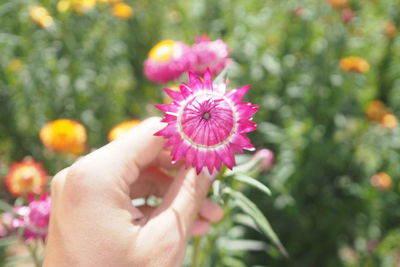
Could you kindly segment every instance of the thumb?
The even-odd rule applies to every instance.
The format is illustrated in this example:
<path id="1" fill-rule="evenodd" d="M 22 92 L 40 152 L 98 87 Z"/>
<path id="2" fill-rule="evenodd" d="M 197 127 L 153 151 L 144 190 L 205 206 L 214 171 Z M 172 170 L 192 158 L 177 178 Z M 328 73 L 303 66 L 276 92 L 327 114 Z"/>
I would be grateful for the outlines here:
<path id="1" fill-rule="evenodd" d="M 188 237 L 192 225 L 199 211 L 200 206 L 205 197 L 206 197 L 211 184 L 212 178 L 210 175 L 202 173 L 197 176 L 194 168 L 186 169 L 182 167 L 175 178 L 164 198 L 164 200 L 159 207 L 161 213 L 166 210 L 174 212 L 174 220 L 179 219 L 179 223 L 183 227 L 183 231 Z"/>

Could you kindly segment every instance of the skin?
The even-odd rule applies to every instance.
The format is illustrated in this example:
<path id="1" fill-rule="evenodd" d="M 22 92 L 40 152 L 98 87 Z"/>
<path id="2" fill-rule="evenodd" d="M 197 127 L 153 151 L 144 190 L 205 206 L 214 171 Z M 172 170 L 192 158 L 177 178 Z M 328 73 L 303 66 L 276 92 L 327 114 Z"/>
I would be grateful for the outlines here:
<path id="1" fill-rule="evenodd" d="M 184 169 L 181 163 L 171 164 L 169 153 L 163 150 L 164 138 L 152 136 L 157 131 L 164 127 L 159 118 L 150 118 L 116 140 L 82 158 L 69 167 L 59 172 L 52 181 L 52 210 L 44 263 L 44 267 L 83 266 L 181 266 L 190 235 L 201 235 L 207 232 L 211 223 L 220 220 L 223 215 L 222 208 L 206 198 L 212 178 L 205 174 L 196 175 L 194 169 Z M 155 195 L 163 199 L 158 207 L 143 206 L 137 207 L 132 205 L 131 200 L 148 196 Z"/>

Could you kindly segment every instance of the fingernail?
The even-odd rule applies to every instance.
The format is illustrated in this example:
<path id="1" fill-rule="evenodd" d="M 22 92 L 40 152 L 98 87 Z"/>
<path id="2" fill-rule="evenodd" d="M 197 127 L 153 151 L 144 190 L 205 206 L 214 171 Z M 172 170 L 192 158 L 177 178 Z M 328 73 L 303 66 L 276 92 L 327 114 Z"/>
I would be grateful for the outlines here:
<path id="1" fill-rule="evenodd" d="M 213 170 L 213 171 L 211 174 L 208 169 L 204 168 L 202 172 L 204 173 L 202 174 L 205 174 L 212 183 L 218 175 L 220 173 L 216 170 Z"/>

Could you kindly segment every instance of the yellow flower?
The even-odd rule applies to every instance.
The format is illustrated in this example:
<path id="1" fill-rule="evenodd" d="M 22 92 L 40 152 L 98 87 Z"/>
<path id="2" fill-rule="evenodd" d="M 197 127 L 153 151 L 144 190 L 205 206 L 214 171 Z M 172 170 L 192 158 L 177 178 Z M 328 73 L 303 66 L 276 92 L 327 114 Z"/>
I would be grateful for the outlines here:
<path id="1" fill-rule="evenodd" d="M 397 32 L 397 28 L 393 21 L 389 20 L 387 22 L 386 20 L 384 27 L 384 31 L 385 35 L 389 38 L 394 38 L 396 36 Z"/>
<path id="2" fill-rule="evenodd" d="M 71 8 L 71 0 L 62 0 L 57 3 L 57 10 L 60 12 L 65 12 Z"/>
<path id="3" fill-rule="evenodd" d="M 50 15 L 46 8 L 45 8 L 41 6 L 32 6 L 29 10 L 29 14 L 32 20 L 38 25 L 43 28 L 47 28 L 53 24 L 53 19 Z"/>
<path id="4" fill-rule="evenodd" d="M 118 124 L 111 129 L 108 135 L 108 138 L 109 142 L 110 142 L 116 139 L 126 132 L 130 130 L 132 128 L 138 125 L 141 122 L 138 120 L 130 120 Z"/>
<path id="5" fill-rule="evenodd" d="M 58 11 L 63 12 L 67 11 L 68 9 L 72 9 L 75 13 L 81 14 L 86 12 L 94 8 L 95 8 L 97 0 L 62 0 L 58 2 L 57 7 Z"/>
<path id="6" fill-rule="evenodd" d="M 21 60 L 19 59 L 14 59 L 9 61 L 7 67 L 10 71 L 14 72 L 18 72 L 22 70 L 23 66 L 23 64 Z"/>
<path id="7" fill-rule="evenodd" d="M 134 13 L 134 10 L 128 5 L 124 3 L 116 3 L 112 8 L 111 13 L 115 16 L 122 19 L 128 19 L 132 17 Z"/>
<path id="8" fill-rule="evenodd" d="M 99 0 L 97 1 L 101 3 L 114 4 L 119 3 L 123 1 L 124 0 Z"/>
<path id="9" fill-rule="evenodd" d="M 347 7 L 348 3 L 348 0 L 328 0 L 329 4 L 333 6 L 334 7 L 338 8 L 342 8 Z"/>
<path id="10" fill-rule="evenodd" d="M 158 62 L 162 62 L 167 61 L 174 55 L 175 47 L 175 42 L 172 40 L 164 40 L 155 45 L 150 51 L 148 57 L 154 61 Z"/>
<path id="11" fill-rule="evenodd" d="M 349 57 L 348 57 L 341 59 L 340 64 L 340 66 L 344 71 L 358 73 L 365 73 L 369 71 L 370 67 L 368 62 L 364 59 L 360 57 L 351 56 Z"/>
<path id="12" fill-rule="evenodd" d="M 391 130 L 397 127 L 398 121 L 396 117 L 396 116 L 391 113 L 384 115 L 381 122 L 382 126 L 386 128 L 387 129 Z"/>
<path id="13" fill-rule="evenodd" d="M 385 172 L 381 172 L 376 174 L 371 177 L 371 184 L 376 188 L 379 190 L 384 191 L 386 191 L 392 188 L 392 180 L 390 176 L 386 173 Z"/>
<path id="14" fill-rule="evenodd" d="M 16 197 L 30 193 L 41 194 L 44 190 L 47 183 L 47 174 L 43 168 L 42 164 L 38 162 L 31 158 L 26 158 L 22 161 L 17 163 L 13 162 L 4 180 L 4 182 L 9 192 Z"/>
<path id="15" fill-rule="evenodd" d="M 83 125 L 73 120 L 65 119 L 58 119 L 47 124 L 42 127 L 40 131 L 40 138 L 43 144 L 47 147 L 56 151 L 63 152 L 67 152 L 76 155 L 83 153 L 85 149 L 85 144 L 87 137 L 86 131 Z"/>

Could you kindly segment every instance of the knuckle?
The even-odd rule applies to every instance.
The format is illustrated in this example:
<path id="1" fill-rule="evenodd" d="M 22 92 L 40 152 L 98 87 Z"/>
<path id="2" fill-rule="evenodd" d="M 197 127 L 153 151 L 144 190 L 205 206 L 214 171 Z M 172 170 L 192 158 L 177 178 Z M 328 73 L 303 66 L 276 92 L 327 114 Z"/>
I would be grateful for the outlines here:
<path id="1" fill-rule="evenodd" d="M 51 183 L 51 192 L 52 196 L 58 195 L 60 191 L 61 191 L 65 181 L 66 175 L 68 171 L 68 168 L 65 168 L 59 172 L 52 178 Z"/>

